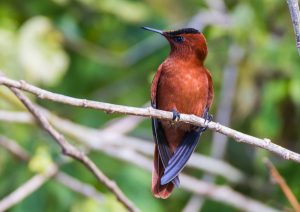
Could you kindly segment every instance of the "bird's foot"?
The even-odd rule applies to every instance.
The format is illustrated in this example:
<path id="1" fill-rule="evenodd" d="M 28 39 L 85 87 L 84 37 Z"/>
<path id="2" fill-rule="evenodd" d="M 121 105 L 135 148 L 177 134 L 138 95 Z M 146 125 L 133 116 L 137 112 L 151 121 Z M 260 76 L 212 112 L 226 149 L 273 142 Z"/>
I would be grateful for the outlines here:
<path id="1" fill-rule="evenodd" d="M 176 109 L 174 109 L 172 110 L 173 116 L 172 121 L 175 121 L 176 122 L 180 120 L 180 113 L 178 113 Z"/>
<path id="2" fill-rule="evenodd" d="M 205 123 L 204 121 L 205 127 L 200 127 L 200 132 L 202 132 L 206 131 L 207 127 L 208 129 L 208 124 L 212 121 L 213 117 L 213 115 L 209 114 L 209 110 L 208 107 L 205 111 L 203 118 L 205 119 Z"/>
<path id="3" fill-rule="evenodd" d="M 175 109 L 172 110 L 173 115 L 171 123 L 171 125 L 176 125 L 174 124 L 180 120 L 180 113 L 177 113 L 179 112 Z"/>

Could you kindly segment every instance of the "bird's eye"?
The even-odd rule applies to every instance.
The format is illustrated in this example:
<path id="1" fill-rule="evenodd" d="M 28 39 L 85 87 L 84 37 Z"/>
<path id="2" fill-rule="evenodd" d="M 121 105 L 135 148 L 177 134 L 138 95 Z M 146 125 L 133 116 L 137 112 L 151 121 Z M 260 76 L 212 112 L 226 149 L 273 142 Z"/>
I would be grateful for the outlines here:
<path id="1" fill-rule="evenodd" d="M 175 42 L 182 43 L 184 41 L 184 37 L 180 36 L 177 36 L 173 38 Z"/>

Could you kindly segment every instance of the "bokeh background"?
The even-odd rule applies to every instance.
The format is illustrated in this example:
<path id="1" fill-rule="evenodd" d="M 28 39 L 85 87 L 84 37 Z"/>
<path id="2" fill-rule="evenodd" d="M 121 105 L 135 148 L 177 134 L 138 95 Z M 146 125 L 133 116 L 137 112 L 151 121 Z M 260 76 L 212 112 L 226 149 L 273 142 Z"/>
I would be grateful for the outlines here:
<path id="1" fill-rule="evenodd" d="M 262 138 L 269 138 L 276 143 L 299 153 L 300 123 L 300 59 L 295 44 L 295 37 L 286 1 L 277 0 L 243 1 L 229 0 L 225 1 L 167 0 L 50 0 L 39 1 L 2 0 L 0 4 L 0 70 L 13 79 L 23 79 L 35 85 L 48 90 L 70 96 L 118 104 L 142 107 L 149 102 L 149 93 L 151 81 L 158 66 L 169 53 L 168 42 L 158 35 L 140 29 L 141 25 L 164 29 L 175 29 L 187 26 L 194 27 L 202 31 L 207 38 L 209 53 L 206 63 L 212 74 L 215 88 L 215 98 L 211 112 L 218 121 L 240 131 Z M 125 160 L 121 155 L 145 154 L 130 146 L 130 139 L 143 140 L 145 151 L 151 152 L 152 136 L 149 119 L 131 118 L 88 109 L 71 107 L 43 100 L 30 96 L 33 101 L 55 114 L 50 119 L 54 126 L 65 134 L 68 140 L 87 153 L 106 174 L 117 183 L 127 196 L 143 211 L 181 211 L 189 204 L 193 210 L 210 211 L 231 211 L 240 210 L 227 203 L 205 199 L 200 199 L 184 189 L 177 189 L 169 200 L 154 199 L 151 194 L 151 173 L 143 168 Z M 24 108 L 7 89 L 0 88 L 0 134 L 17 142 L 31 156 L 27 162 L 15 157 L 4 148 L 0 147 L 0 200 L 6 196 L 32 177 L 38 174 L 43 174 L 52 163 L 62 163 L 61 170 L 98 190 L 102 198 L 96 199 L 76 193 L 56 180 L 48 180 L 37 190 L 9 210 L 14 212 L 25 211 L 118 211 L 124 210 L 111 193 L 92 176 L 82 165 L 75 161 L 67 161 L 51 138 L 30 120 Z M 225 177 L 217 176 L 214 181 L 217 185 L 226 185 L 243 194 L 275 208 L 289 210 L 291 207 L 279 187 L 270 181 L 269 173 L 263 162 L 263 157 L 270 157 L 298 199 L 300 195 L 300 180 L 299 164 L 281 159 L 264 150 L 230 140 L 226 143 L 224 137 L 217 137 L 210 131 L 206 131 L 196 151 L 209 157 L 217 157 L 236 168 L 245 178 L 240 182 L 232 182 Z M 203 178 L 205 172 L 200 169 L 186 168 L 184 172 L 199 179 Z M 98 150 L 88 147 L 85 142 L 90 139 L 99 144 L 104 140 L 108 141 Z M 78 129 L 54 118 L 57 116 L 78 124 Z M 122 138 L 115 135 L 125 135 L 129 142 L 123 142 Z M 150 159 L 149 153 L 145 158 Z"/>

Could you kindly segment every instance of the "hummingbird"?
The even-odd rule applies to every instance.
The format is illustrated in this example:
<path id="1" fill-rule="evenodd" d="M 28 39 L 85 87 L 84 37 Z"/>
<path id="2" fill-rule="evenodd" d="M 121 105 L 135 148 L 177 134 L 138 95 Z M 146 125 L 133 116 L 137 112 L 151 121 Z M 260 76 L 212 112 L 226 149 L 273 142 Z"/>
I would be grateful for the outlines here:
<path id="1" fill-rule="evenodd" d="M 212 77 L 209 71 L 203 64 L 208 53 L 208 49 L 205 37 L 201 32 L 193 28 L 186 28 L 170 31 L 163 31 L 147 27 L 143 27 L 143 29 L 157 33 L 166 38 L 170 45 L 171 49 L 169 55 L 158 68 L 151 85 L 151 105 L 153 108 L 173 112 L 173 121 L 152 119 L 152 129 L 155 142 L 154 159 L 154 165 L 152 173 L 152 192 L 155 197 L 165 199 L 170 196 L 175 186 L 179 187 L 180 183 L 179 174 L 186 164 L 196 147 L 201 134 L 205 131 L 206 127 L 199 127 L 184 123 L 177 122 L 180 118 L 180 113 L 191 114 L 201 117 L 209 121 L 213 118 L 209 114 L 209 110 L 212 104 L 214 94 Z"/>

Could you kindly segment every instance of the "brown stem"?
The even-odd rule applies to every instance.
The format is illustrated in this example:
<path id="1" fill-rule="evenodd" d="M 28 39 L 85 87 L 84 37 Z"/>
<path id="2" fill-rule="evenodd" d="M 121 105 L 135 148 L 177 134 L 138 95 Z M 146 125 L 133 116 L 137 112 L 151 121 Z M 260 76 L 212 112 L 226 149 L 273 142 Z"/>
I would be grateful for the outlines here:
<path id="1" fill-rule="evenodd" d="M 269 159 L 265 158 L 264 161 L 265 164 L 268 168 L 273 178 L 280 187 L 283 192 L 290 203 L 296 212 L 300 212 L 300 205 L 297 199 L 293 193 L 290 188 L 287 184 L 284 179 L 280 174 L 276 168 Z"/>

